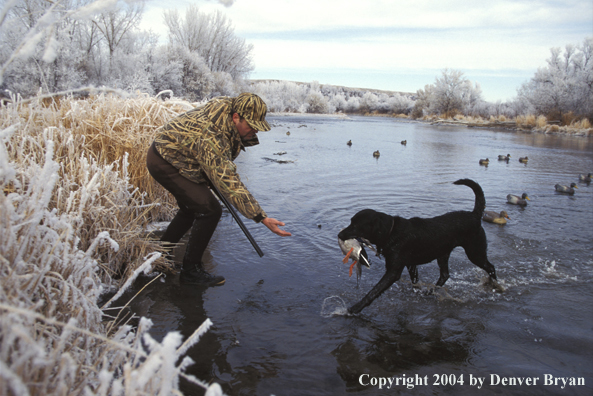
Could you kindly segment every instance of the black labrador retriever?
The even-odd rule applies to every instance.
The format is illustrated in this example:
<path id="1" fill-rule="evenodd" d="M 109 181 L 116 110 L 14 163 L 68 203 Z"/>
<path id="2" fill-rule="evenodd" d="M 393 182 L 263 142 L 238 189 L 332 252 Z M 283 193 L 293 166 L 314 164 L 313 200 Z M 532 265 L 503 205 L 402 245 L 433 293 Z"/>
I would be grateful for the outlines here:
<path id="1" fill-rule="evenodd" d="M 376 245 L 378 254 L 384 254 L 386 271 L 380 280 L 362 300 L 349 308 L 348 313 L 355 314 L 361 312 L 395 282 L 400 279 L 404 267 L 408 267 L 413 284 L 418 280 L 416 265 L 428 263 L 436 259 L 440 270 L 440 276 L 436 285 L 443 286 L 449 277 L 448 260 L 453 249 L 459 246 L 463 247 L 470 261 L 487 272 L 492 280 L 496 280 L 495 268 L 487 259 L 487 240 L 481 221 L 485 206 L 485 199 L 483 191 L 479 184 L 469 179 L 461 179 L 453 183 L 457 185 L 466 185 L 475 192 L 475 205 L 473 211 L 455 211 L 431 218 L 420 218 L 416 217 L 408 219 L 379 212 L 369 209 L 362 210 L 352 217 L 350 225 L 337 234 L 340 239 L 363 238 Z"/>

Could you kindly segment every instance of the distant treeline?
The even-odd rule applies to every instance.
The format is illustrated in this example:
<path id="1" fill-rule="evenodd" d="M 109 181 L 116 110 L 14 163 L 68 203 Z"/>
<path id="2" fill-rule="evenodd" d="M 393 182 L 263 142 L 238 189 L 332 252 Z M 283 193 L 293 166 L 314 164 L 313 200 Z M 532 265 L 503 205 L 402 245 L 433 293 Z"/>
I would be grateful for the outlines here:
<path id="1" fill-rule="evenodd" d="M 516 98 L 506 102 L 488 102 L 484 100 L 480 85 L 469 80 L 458 70 L 444 69 L 433 84 L 429 84 L 415 93 L 407 93 L 350 88 L 314 83 L 302 83 L 273 80 L 259 80 L 251 82 L 251 90 L 262 96 L 272 111 L 287 112 L 332 113 L 337 112 L 367 114 L 405 115 L 414 118 L 423 118 L 436 115 L 446 118 L 465 116 L 488 118 L 502 116 L 514 119 L 520 116 L 533 115 L 543 115 L 549 120 L 559 121 L 563 124 L 570 124 L 576 120 L 585 119 L 593 121 L 593 37 L 589 37 L 579 46 L 567 45 L 563 53 L 559 48 L 551 48 L 551 56 L 547 61 L 547 65 L 539 69 L 533 77 L 518 89 Z"/>

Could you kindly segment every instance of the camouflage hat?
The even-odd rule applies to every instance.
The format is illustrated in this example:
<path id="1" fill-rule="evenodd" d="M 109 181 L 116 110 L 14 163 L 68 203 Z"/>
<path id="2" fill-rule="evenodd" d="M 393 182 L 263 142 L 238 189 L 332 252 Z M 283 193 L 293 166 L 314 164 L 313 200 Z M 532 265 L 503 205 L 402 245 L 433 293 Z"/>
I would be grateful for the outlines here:
<path id="1" fill-rule="evenodd" d="M 257 95 L 250 93 L 243 93 L 232 100 L 232 111 L 237 113 L 246 120 L 249 125 L 254 129 L 258 131 L 270 131 L 270 126 L 265 119 L 267 111 L 267 107 L 264 101 Z"/>

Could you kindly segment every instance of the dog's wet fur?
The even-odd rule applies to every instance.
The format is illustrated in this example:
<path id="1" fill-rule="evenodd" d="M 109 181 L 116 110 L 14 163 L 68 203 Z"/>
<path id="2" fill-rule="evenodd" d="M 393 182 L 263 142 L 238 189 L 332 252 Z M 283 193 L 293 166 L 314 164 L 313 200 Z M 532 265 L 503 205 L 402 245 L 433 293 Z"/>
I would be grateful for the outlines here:
<path id="1" fill-rule="evenodd" d="M 376 245 L 378 253 L 384 255 L 386 269 L 385 273 L 378 283 L 357 303 L 348 309 L 348 313 L 357 314 L 370 304 L 395 282 L 400 279 L 404 267 L 408 268 L 412 283 L 417 283 L 418 279 L 417 265 L 426 264 L 436 259 L 440 270 L 440 276 L 435 285 L 443 286 L 449 277 L 448 261 L 452 250 L 459 246 L 463 247 L 470 261 L 487 272 L 492 280 L 496 280 L 495 268 L 487 259 L 487 240 L 481 221 L 485 206 L 485 199 L 483 191 L 479 184 L 469 179 L 459 179 L 452 184 L 469 186 L 475 193 L 475 205 L 473 211 L 455 211 L 431 218 L 420 218 L 416 217 L 408 219 L 390 215 L 370 209 L 363 209 L 352 217 L 350 225 L 337 234 L 340 239 L 363 238 Z"/>

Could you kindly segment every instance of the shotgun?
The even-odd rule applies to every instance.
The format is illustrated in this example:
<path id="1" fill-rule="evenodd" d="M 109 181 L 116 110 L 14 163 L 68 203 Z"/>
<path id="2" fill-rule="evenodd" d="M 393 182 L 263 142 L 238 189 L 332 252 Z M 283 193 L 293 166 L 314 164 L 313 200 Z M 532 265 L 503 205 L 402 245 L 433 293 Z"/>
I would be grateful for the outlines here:
<path id="1" fill-rule="evenodd" d="M 256 251 L 261 258 L 264 254 L 251 234 L 237 214 L 232 206 L 214 184 L 210 181 L 209 185 L 212 190 L 215 194 L 223 203 L 231 214 L 241 229 Z"/>

